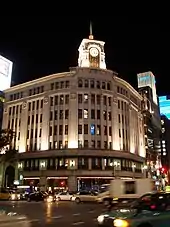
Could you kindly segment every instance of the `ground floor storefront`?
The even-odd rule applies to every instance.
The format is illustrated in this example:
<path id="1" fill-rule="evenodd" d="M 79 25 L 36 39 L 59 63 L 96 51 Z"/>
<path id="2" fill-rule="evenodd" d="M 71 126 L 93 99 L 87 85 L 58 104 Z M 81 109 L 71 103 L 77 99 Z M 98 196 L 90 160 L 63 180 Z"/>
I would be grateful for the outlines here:
<path id="1" fill-rule="evenodd" d="M 46 190 L 56 190 L 54 191 L 61 190 L 77 191 L 82 190 L 98 190 L 101 185 L 105 184 L 109 184 L 113 177 L 76 177 L 71 176 L 67 177 L 48 177 L 45 179 L 40 178 L 42 177 L 29 177 L 23 178 L 23 185 L 25 185 L 37 188 L 44 188 L 44 186 Z M 43 183 L 41 182 L 45 180 L 45 182 Z"/>
<path id="2" fill-rule="evenodd" d="M 101 185 L 109 184 L 111 182 L 110 181 L 114 179 L 114 177 L 100 176 L 99 177 L 95 176 L 77 176 L 71 175 L 73 176 L 48 177 L 23 177 L 22 185 L 34 187 L 39 188 L 42 190 L 52 190 L 56 191 L 67 190 L 71 191 L 90 190 L 97 190 L 99 189 Z M 124 177 L 128 179 L 130 177 Z"/>
<path id="3" fill-rule="evenodd" d="M 103 184 L 108 184 L 111 179 L 124 177 L 137 178 L 141 178 L 145 176 L 143 170 L 145 159 L 139 156 L 129 153 L 121 151 L 101 150 L 80 149 L 70 150 L 68 149 L 63 152 L 58 150 L 54 150 L 44 151 L 36 153 L 27 152 L 20 154 L 19 158 L 18 167 L 18 179 L 20 182 L 20 184 L 32 184 L 45 189 L 50 187 L 58 189 L 62 188 L 67 189 L 71 191 L 75 191 L 83 189 L 96 188 Z"/>

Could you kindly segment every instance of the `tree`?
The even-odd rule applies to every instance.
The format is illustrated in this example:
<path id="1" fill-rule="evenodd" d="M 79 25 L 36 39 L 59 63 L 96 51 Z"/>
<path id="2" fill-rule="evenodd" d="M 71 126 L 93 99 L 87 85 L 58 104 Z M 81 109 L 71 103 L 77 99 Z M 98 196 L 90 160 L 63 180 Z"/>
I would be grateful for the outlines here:
<path id="1" fill-rule="evenodd" d="M 14 139 L 14 134 L 13 130 L 9 129 L 2 129 L 0 132 L 0 149 L 3 149 L 5 146 L 10 145 L 11 145 L 12 141 L 13 137 Z"/>
<path id="2" fill-rule="evenodd" d="M 9 161 L 14 160 L 17 152 L 15 149 L 11 149 L 11 147 L 13 139 L 14 139 L 15 142 L 15 132 L 13 130 L 9 129 L 2 129 L 0 132 L 0 146 L 1 160 L 5 161 Z"/>

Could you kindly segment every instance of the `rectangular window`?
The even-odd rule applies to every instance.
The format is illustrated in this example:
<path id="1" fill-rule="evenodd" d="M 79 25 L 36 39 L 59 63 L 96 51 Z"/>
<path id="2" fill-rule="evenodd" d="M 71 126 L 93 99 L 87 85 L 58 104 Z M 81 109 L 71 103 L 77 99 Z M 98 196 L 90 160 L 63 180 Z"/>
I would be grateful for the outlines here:
<path id="1" fill-rule="evenodd" d="M 90 129 L 91 135 L 95 135 L 95 125 L 93 124 L 92 123 Z"/>
<path id="2" fill-rule="evenodd" d="M 128 182 L 124 182 L 124 194 L 136 194 L 136 182 L 134 181 L 126 181 Z"/>

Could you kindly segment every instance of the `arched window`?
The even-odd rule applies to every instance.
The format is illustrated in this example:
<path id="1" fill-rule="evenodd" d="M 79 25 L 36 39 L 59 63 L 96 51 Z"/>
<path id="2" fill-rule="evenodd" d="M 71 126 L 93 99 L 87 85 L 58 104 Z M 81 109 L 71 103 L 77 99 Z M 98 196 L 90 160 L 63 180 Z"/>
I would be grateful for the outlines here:
<path id="1" fill-rule="evenodd" d="M 83 87 L 83 82 L 80 78 L 80 80 L 78 80 L 78 87 Z"/>

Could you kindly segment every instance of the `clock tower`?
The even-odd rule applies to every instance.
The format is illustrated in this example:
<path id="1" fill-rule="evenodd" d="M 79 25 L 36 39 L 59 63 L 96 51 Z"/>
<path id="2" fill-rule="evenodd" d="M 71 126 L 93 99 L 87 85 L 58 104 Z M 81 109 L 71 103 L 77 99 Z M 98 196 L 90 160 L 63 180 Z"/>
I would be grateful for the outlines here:
<path id="1" fill-rule="evenodd" d="M 78 66 L 81 67 L 88 67 L 95 68 L 106 69 L 105 56 L 104 50 L 104 46 L 105 42 L 96 40 L 94 40 L 94 38 L 92 34 L 92 27 L 90 24 L 90 32 L 89 39 L 83 39 L 80 45 L 78 50 L 79 52 Z"/>

